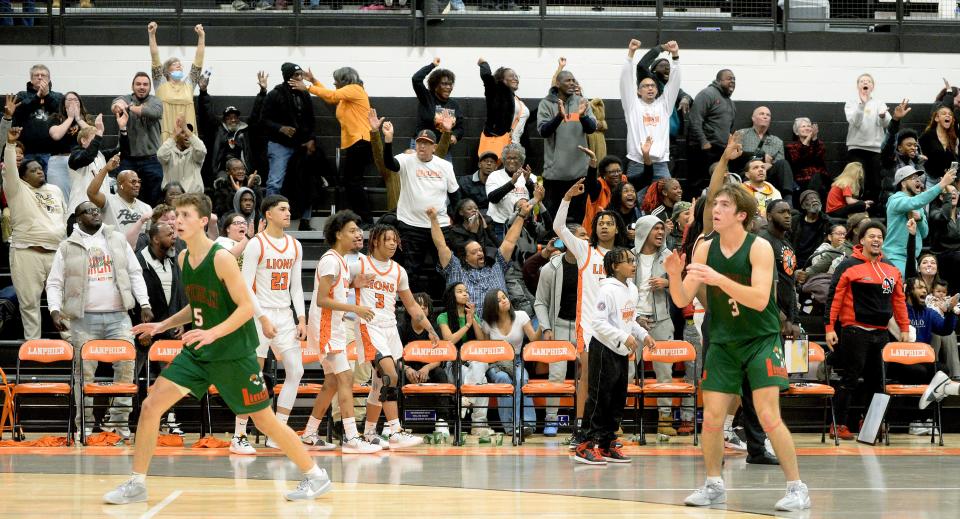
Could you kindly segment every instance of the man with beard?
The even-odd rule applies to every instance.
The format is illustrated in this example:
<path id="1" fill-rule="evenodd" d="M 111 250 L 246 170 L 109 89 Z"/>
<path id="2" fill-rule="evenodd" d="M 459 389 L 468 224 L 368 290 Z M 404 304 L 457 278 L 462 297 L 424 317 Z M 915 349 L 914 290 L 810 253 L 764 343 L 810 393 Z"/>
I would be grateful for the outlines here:
<path id="1" fill-rule="evenodd" d="M 901 167 L 910 165 L 918 170 L 922 170 L 925 159 L 920 153 L 919 136 L 916 131 L 909 129 L 900 129 L 900 122 L 912 109 L 908 104 L 907 100 L 903 100 L 900 104 L 893 109 L 890 123 L 880 152 L 881 178 L 881 185 L 882 189 L 879 200 L 879 206 L 874 208 L 871 214 L 877 209 L 885 207 L 887 199 L 899 190 L 899 186 L 895 185 L 893 181 L 896 171 Z"/>
<path id="2" fill-rule="evenodd" d="M 776 284 L 777 302 L 780 309 L 781 334 L 785 336 L 793 336 L 797 310 L 796 274 L 798 261 L 792 244 L 787 235 L 791 228 L 792 220 L 792 214 L 789 204 L 784 200 L 774 200 L 768 205 L 767 212 L 768 223 L 766 228 L 758 234 L 770 243 L 773 249 L 774 261 L 777 272 L 777 280 Z"/>
<path id="3" fill-rule="evenodd" d="M 457 182 L 462 193 L 460 198 L 469 198 L 473 200 L 481 212 L 486 215 L 489 203 L 486 191 L 486 183 L 490 174 L 497 170 L 498 156 L 492 152 L 489 151 L 479 154 L 477 171 L 472 175 L 457 175 Z"/>
<path id="4" fill-rule="evenodd" d="M 689 116 L 688 141 L 689 146 L 688 157 L 691 162 L 688 172 L 687 185 L 683 189 L 688 193 L 700 193 L 709 181 L 709 166 L 719 160 L 723 153 L 729 135 L 733 130 L 734 119 L 736 115 L 736 109 L 731 97 L 736 87 L 736 77 L 730 69 L 722 69 L 716 74 L 716 79 L 695 97 Z"/>
<path id="5" fill-rule="evenodd" d="M 822 243 L 830 227 L 830 220 L 822 210 L 822 204 L 818 193 L 813 189 L 803 191 L 799 196 L 800 214 L 793 221 L 791 236 L 797 258 L 797 265 L 806 265 L 809 258 Z"/>
<path id="6" fill-rule="evenodd" d="M 100 190 L 104 180 L 114 164 L 118 163 L 116 155 L 106 167 L 102 168 L 95 176 L 87 188 L 87 195 L 90 201 L 104 212 L 104 221 L 125 236 L 129 226 L 138 222 L 144 214 L 152 214 L 152 208 L 137 198 L 142 186 L 137 172 L 130 170 L 121 171 L 117 176 L 117 194 L 105 194 Z"/>
<path id="7" fill-rule="evenodd" d="M 766 163 L 762 157 L 753 156 L 748 162 L 743 174 L 747 180 L 741 186 L 756 199 L 758 206 L 760 217 L 766 217 L 766 204 L 771 201 L 783 198 L 778 190 L 771 183 L 766 181 L 768 168 Z"/>
<path id="8" fill-rule="evenodd" d="M 887 213 L 886 220 L 888 232 L 883 244 L 884 257 L 901 271 L 901 275 L 905 275 L 911 268 L 915 271 L 915 261 L 921 250 L 923 242 L 929 231 L 925 207 L 938 197 L 944 187 L 953 183 L 956 177 L 957 171 L 952 169 L 946 171 L 938 184 L 924 192 L 923 171 L 908 165 L 898 169 L 894 177 L 894 185 L 900 190 L 887 200 Z M 915 247 L 912 256 L 908 255 L 908 243 L 910 235 L 907 229 L 907 219 L 912 219 L 916 222 Z"/>
<path id="9" fill-rule="evenodd" d="M 663 45 L 657 45 L 650 49 L 640 60 L 637 65 L 637 77 L 642 77 L 641 68 L 652 73 L 658 87 L 657 97 L 662 95 L 671 73 L 671 61 L 666 58 L 658 58 L 665 50 Z M 692 97 L 680 88 L 670 118 L 670 125 L 671 155 L 675 158 L 683 155 L 680 149 L 674 149 L 673 144 L 678 137 L 685 134 L 685 120 L 693 101 Z M 677 164 L 675 160 L 674 169 Z"/>
<path id="10" fill-rule="evenodd" d="M 21 132 L 19 128 L 9 129 L 14 97 L 7 96 L 7 109 L 0 130 L 5 133 L 6 143 L 3 159 L 3 190 L 10 212 L 11 233 L 10 240 L 10 268 L 19 304 L 25 340 L 39 339 L 41 335 L 40 301 L 45 281 L 49 274 L 58 245 L 65 238 L 66 220 L 66 202 L 59 188 L 47 183 L 41 164 L 36 160 L 24 161 L 18 173 L 17 164 L 17 140 Z"/>
<path id="11" fill-rule="evenodd" d="M 120 169 L 137 171 L 142 178 L 140 199 L 152 206 L 160 201 L 163 176 L 163 169 L 156 155 L 161 143 L 161 120 L 163 112 L 162 102 L 155 96 L 151 95 L 151 78 L 147 72 L 137 72 L 133 79 L 132 93 L 113 100 L 111 109 L 115 116 L 119 117 L 121 113 L 126 113 L 128 120 L 126 130 L 121 129 L 120 134 L 126 132 L 129 142 L 129 155 L 121 157 Z"/>
<path id="12" fill-rule="evenodd" d="M 287 62 L 281 66 L 283 81 L 272 89 L 266 96 L 263 107 L 262 122 L 268 140 L 267 153 L 269 164 L 269 172 L 267 180 L 267 194 L 280 194 L 287 171 L 287 166 L 299 146 L 304 147 L 308 155 L 312 155 L 316 150 L 313 135 L 315 124 L 313 108 L 309 93 L 297 90 L 288 85 L 290 80 L 303 81 L 303 70 L 298 65 Z"/>

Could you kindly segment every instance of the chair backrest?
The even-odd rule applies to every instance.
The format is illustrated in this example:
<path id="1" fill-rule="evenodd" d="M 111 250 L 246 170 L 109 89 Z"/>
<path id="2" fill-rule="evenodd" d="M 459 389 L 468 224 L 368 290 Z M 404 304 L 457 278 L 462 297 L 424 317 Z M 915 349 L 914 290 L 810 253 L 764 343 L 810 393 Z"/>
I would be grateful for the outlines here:
<path id="1" fill-rule="evenodd" d="M 460 352 L 460 358 L 464 361 L 475 361 L 487 363 L 492 363 L 505 360 L 513 360 L 515 356 L 514 347 L 505 341 L 488 340 L 484 341 L 475 340 L 469 341 L 462 346 Z"/>
<path id="2" fill-rule="evenodd" d="M 84 344 L 81 350 L 81 359 L 88 361 L 108 362 L 111 363 L 119 361 L 131 361 L 136 359 L 136 351 L 134 346 L 129 342 L 122 340 L 90 340 Z"/>
<path id="3" fill-rule="evenodd" d="M 61 340 L 37 339 L 27 341 L 20 347 L 18 356 L 20 361 L 29 361 L 41 363 L 49 363 L 73 360 L 73 348 L 67 341 Z"/>
<path id="4" fill-rule="evenodd" d="M 572 361 L 577 359 L 577 352 L 575 347 L 568 341 L 563 341 L 555 340 L 553 341 L 535 341 L 527 344 L 523 349 L 522 353 L 524 361 L 540 362 L 547 363 L 566 361 Z"/>
<path id="5" fill-rule="evenodd" d="M 888 363 L 909 364 L 935 363 L 936 357 L 932 348 L 928 344 L 920 343 L 890 342 L 883 348 L 882 355 L 883 361 Z"/>
<path id="6" fill-rule="evenodd" d="M 408 361 L 428 363 L 446 361 L 454 361 L 457 357 L 457 350 L 451 342 L 441 340 L 435 347 L 430 340 L 411 341 L 404 348 L 403 355 L 403 359 Z"/>
<path id="7" fill-rule="evenodd" d="M 181 351 L 183 347 L 182 341 L 178 340 L 168 340 L 156 340 L 150 347 L 148 355 L 149 360 L 155 362 L 171 362 Z"/>
<path id="8" fill-rule="evenodd" d="M 825 353 L 822 347 L 818 344 L 814 342 L 809 342 L 809 348 L 808 353 L 810 362 L 825 362 Z"/>
<path id="9" fill-rule="evenodd" d="M 656 348 L 652 350 L 644 348 L 642 356 L 643 361 L 671 363 L 696 360 L 696 350 L 689 342 L 683 341 L 656 341 Z"/>

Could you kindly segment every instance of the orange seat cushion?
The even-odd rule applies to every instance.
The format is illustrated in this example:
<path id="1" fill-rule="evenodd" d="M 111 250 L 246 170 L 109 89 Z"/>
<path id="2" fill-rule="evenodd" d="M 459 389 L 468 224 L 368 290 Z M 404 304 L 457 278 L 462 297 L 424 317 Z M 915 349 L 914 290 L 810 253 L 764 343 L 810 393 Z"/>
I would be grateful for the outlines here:
<path id="1" fill-rule="evenodd" d="M 62 395 L 71 393 L 71 386 L 67 383 L 50 383 L 44 382 L 42 383 L 33 383 L 17 384 L 14 388 L 14 394 L 55 394 Z"/>
<path id="2" fill-rule="evenodd" d="M 885 386 L 885 393 L 892 395 L 904 395 L 921 396 L 927 388 L 927 385 L 915 385 L 893 384 L 889 384 Z"/>
<path id="3" fill-rule="evenodd" d="M 659 383 L 654 381 L 644 383 L 643 390 L 644 394 L 675 394 L 679 393 L 686 394 L 692 394 L 696 391 L 692 384 L 679 382 L 673 382 Z"/>
<path id="4" fill-rule="evenodd" d="M 575 386 L 571 384 L 546 382 L 533 382 L 522 386 L 521 390 L 523 394 L 533 395 L 542 394 L 574 394 L 576 391 Z"/>
<path id="5" fill-rule="evenodd" d="M 782 394 L 789 396 L 833 396 L 835 393 L 835 389 L 831 386 L 825 384 L 813 383 L 804 383 L 803 385 L 791 384 L 788 390 Z"/>
<path id="6" fill-rule="evenodd" d="M 132 383 L 89 383 L 83 385 L 83 390 L 85 394 L 136 394 L 138 390 L 137 386 Z"/>
<path id="7" fill-rule="evenodd" d="M 445 383 L 420 383 L 418 384 L 408 384 L 403 386 L 402 390 L 404 394 L 455 394 L 456 388 L 453 384 Z"/>
<path id="8" fill-rule="evenodd" d="M 461 394 L 465 395 L 474 394 L 472 395 L 483 394 L 513 394 L 515 387 L 511 384 L 500 384 L 495 383 L 491 384 L 477 384 L 479 385 L 468 384 L 461 386 Z"/>
<path id="9" fill-rule="evenodd" d="M 372 387 L 359 384 L 354 384 L 352 390 L 354 394 L 369 394 Z"/>
<path id="10" fill-rule="evenodd" d="M 315 395 L 320 393 L 322 389 L 322 385 L 314 383 L 300 383 L 297 389 L 297 394 L 308 394 Z M 274 393 L 277 394 L 283 389 L 284 384 L 281 383 L 274 386 Z"/>
<path id="11" fill-rule="evenodd" d="M 639 385 L 631 383 L 627 385 L 627 394 L 629 395 L 633 395 L 642 394 L 643 390 Z"/>

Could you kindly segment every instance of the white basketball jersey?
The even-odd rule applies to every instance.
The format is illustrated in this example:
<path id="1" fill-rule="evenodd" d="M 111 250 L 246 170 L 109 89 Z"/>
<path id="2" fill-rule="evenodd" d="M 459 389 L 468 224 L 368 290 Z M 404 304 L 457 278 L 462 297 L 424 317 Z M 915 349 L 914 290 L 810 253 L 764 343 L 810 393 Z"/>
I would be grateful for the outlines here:
<path id="1" fill-rule="evenodd" d="M 300 244 L 297 240 L 285 234 L 282 240 L 272 239 L 263 233 L 259 233 L 254 237 L 260 252 L 253 288 L 259 303 L 264 308 L 289 308 L 291 304 L 290 287 L 290 282 L 294 278 L 292 270 L 301 252 Z"/>
<path id="2" fill-rule="evenodd" d="M 346 338 L 345 327 L 343 323 L 344 312 L 327 308 L 322 308 L 318 305 L 319 291 L 315 290 L 310 306 L 308 322 L 308 345 L 319 347 L 322 352 L 344 351 L 346 347 Z M 329 249 L 320 259 L 316 273 L 315 287 L 319 287 L 320 278 L 326 276 L 334 276 L 334 281 L 327 296 L 337 302 L 347 304 L 347 295 L 349 291 L 350 275 L 346 262 L 335 250 Z"/>
<path id="3" fill-rule="evenodd" d="M 361 255 L 357 266 L 359 274 L 373 274 L 374 278 L 365 288 L 356 290 L 361 305 L 372 309 L 375 315 L 370 324 L 380 327 L 396 327 L 396 301 L 400 290 L 409 290 L 407 275 L 405 269 L 393 260 L 381 262 L 368 255 Z"/>

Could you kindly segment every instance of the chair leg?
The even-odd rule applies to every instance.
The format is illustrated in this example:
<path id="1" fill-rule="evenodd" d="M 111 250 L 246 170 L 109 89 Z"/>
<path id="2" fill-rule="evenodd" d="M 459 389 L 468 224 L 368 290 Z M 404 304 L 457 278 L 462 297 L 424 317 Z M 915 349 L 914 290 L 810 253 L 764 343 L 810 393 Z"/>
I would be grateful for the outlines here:
<path id="1" fill-rule="evenodd" d="M 693 429 L 694 427 L 693 436 L 693 442 L 694 447 L 699 445 L 699 438 L 697 426 L 698 421 L 697 418 L 697 413 L 696 396 L 694 396 L 693 413 Z"/>
<path id="2" fill-rule="evenodd" d="M 836 431 L 837 426 L 834 403 L 833 398 L 828 398 L 830 411 L 831 420 L 831 424 L 833 427 L 834 431 Z M 835 446 L 839 446 L 840 444 L 839 436 L 835 435 L 834 439 L 835 441 Z"/>
<path id="3" fill-rule="evenodd" d="M 645 433 L 643 419 L 645 408 L 645 403 L 643 395 L 639 396 L 640 401 L 639 422 L 639 445 L 646 445 Z"/>
<path id="4" fill-rule="evenodd" d="M 822 402 L 823 404 L 823 418 L 821 430 L 821 443 L 825 443 L 826 433 L 827 406 L 826 399 Z"/>
<path id="5" fill-rule="evenodd" d="M 939 446 L 944 446 L 943 437 L 943 431 L 941 411 L 941 406 L 939 400 L 937 404 L 935 425 L 939 433 Z"/>
<path id="6" fill-rule="evenodd" d="M 885 446 L 890 446 L 890 441 L 889 424 L 884 420 L 881 424 L 881 430 L 884 436 L 884 442 Z"/>

